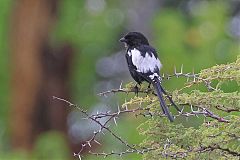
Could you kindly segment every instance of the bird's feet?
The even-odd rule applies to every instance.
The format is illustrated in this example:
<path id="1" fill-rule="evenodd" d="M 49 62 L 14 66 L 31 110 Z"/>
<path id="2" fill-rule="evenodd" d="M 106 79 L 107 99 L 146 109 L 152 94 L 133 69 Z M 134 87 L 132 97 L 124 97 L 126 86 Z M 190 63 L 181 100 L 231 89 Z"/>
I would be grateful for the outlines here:
<path id="1" fill-rule="evenodd" d="M 138 97 L 139 89 L 139 88 L 137 83 L 133 89 L 136 96 Z"/>

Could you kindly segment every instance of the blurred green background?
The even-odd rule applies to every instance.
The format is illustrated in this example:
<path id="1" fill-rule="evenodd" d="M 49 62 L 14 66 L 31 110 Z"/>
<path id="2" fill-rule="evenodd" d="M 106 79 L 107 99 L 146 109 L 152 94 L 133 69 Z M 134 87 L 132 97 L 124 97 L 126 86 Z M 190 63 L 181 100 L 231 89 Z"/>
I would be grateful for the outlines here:
<path id="1" fill-rule="evenodd" d="M 233 62 L 240 53 L 240 2 L 236 0 L 201 1 L 195 0 L 136 0 L 130 1 L 124 0 L 120 1 L 100 0 L 38 0 L 34 3 L 29 0 L 0 0 L 0 115 L 0 159 L 65 159 L 74 159 L 73 152 L 80 150 L 80 143 L 90 138 L 92 132 L 100 127 L 95 124 L 82 119 L 82 115 L 77 111 L 69 108 L 62 103 L 60 107 L 53 101 L 52 96 L 59 96 L 67 99 L 74 103 L 78 104 L 92 113 L 99 111 L 116 110 L 117 106 L 134 95 L 114 95 L 107 97 L 99 97 L 96 93 L 119 87 L 120 83 L 126 84 L 132 81 L 128 72 L 124 56 L 124 46 L 117 40 L 129 31 L 139 31 L 144 33 L 149 39 L 151 43 L 157 50 L 163 66 L 162 73 L 172 73 L 175 65 L 178 70 L 183 65 L 184 72 L 198 71 L 216 64 Z M 116 132 L 131 143 L 139 143 L 143 139 L 136 131 L 136 127 L 145 120 L 129 115 L 120 118 L 118 126 L 113 128 Z M 93 146 L 94 150 L 103 151 L 119 150 L 124 149 L 116 140 L 109 135 L 101 135 L 98 139 L 104 145 L 98 146 Z M 169 90 L 181 87 L 185 80 L 176 80 L 164 81 L 164 86 Z M 31 92 L 25 91 L 24 86 L 35 80 L 38 81 L 30 86 Z M 129 155 L 123 159 L 140 159 L 140 155 Z M 87 150 L 84 159 L 99 159 L 96 157 L 87 155 Z M 226 90 L 230 90 L 235 85 L 229 85 Z M 106 159 L 121 159 L 117 157 L 110 157 Z M 27 127 L 22 127 L 24 122 L 28 123 Z M 34 79 L 34 75 L 42 79 Z M 31 95 L 25 93 L 36 93 Z M 25 106 L 31 103 L 30 107 Z M 23 71 L 28 69 L 32 71 Z"/>

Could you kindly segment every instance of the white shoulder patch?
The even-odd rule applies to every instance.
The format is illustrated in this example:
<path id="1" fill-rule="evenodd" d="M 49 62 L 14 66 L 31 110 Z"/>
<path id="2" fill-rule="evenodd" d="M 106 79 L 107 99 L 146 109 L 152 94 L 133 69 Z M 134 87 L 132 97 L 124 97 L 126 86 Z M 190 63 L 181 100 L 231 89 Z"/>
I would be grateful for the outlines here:
<path id="1" fill-rule="evenodd" d="M 130 49 L 127 53 L 130 57 L 132 54 Z"/>
<path id="2" fill-rule="evenodd" d="M 160 77 L 157 73 L 153 73 L 153 74 L 149 76 L 153 81 L 156 76 L 160 81 L 161 83 L 161 78 Z"/>
<path id="3" fill-rule="evenodd" d="M 148 71 L 154 72 L 155 67 L 156 68 L 159 68 L 159 71 L 162 65 L 159 59 L 154 56 L 152 52 L 151 54 L 153 55 L 151 57 L 149 53 L 146 53 L 145 57 L 142 56 L 140 52 L 140 51 L 135 48 L 132 51 L 131 49 L 132 61 L 133 63 L 136 67 L 139 72 L 145 73 L 150 72 Z"/>

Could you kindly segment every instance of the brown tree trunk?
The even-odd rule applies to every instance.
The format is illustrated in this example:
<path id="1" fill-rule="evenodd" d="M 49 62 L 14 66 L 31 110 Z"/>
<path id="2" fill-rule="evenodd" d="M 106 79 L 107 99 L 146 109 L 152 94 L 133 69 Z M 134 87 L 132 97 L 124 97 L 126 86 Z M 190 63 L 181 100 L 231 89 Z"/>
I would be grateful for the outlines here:
<path id="1" fill-rule="evenodd" d="M 68 45 L 57 51 L 51 49 L 48 44 L 48 36 L 55 19 L 57 6 L 57 0 L 17 0 L 13 9 L 13 12 L 10 32 L 11 38 L 10 48 L 11 50 L 12 88 L 12 101 L 11 118 L 10 122 L 11 128 L 12 144 L 14 149 L 24 149 L 31 150 L 38 134 L 49 129 L 55 129 L 63 131 L 66 133 L 66 119 L 67 111 L 64 107 L 53 105 L 51 97 L 54 95 L 57 96 L 69 97 L 69 89 L 67 81 L 69 80 L 69 69 L 72 50 L 70 46 Z M 56 52 L 58 54 L 55 58 Z"/>

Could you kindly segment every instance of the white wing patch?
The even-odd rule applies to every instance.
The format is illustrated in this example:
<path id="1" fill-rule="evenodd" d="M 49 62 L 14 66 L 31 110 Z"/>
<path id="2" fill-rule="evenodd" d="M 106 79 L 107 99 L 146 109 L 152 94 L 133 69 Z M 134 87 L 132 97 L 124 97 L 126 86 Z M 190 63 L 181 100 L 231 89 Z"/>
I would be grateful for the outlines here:
<path id="1" fill-rule="evenodd" d="M 157 73 L 153 73 L 153 74 L 149 76 L 153 81 L 155 77 L 157 77 L 161 83 L 161 78 Z"/>
<path id="2" fill-rule="evenodd" d="M 132 61 L 135 66 L 136 66 L 137 70 L 138 71 L 144 73 L 150 72 L 148 71 L 154 72 L 154 70 L 156 67 L 160 69 L 162 65 L 159 59 L 154 56 L 152 52 L 152 56 L 151 57 L 149 53 L 146 53 L 145 57 L 142 56 L 139 50 L 138 50 L 134 48 L 134 49 L 130 51 L 132 52 L 127 54 L 131 55 L 130 54 L 132 55 Z"/>
<path id="3" fill-rule="evenodd" d="M 126 53 L 130 56 L 132 56 L 132 54 L 130 50 Z"/>

